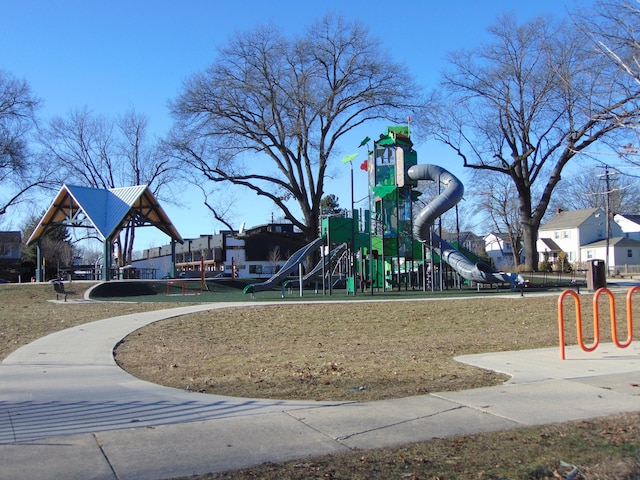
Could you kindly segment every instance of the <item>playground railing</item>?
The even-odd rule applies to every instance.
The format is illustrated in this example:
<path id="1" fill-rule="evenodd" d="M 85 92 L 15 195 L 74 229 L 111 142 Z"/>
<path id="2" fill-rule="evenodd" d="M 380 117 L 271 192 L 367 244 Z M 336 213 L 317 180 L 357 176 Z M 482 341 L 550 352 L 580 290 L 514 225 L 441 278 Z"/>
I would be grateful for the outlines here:
<path id="1" fill-rule="evenodd" d="M 187 282 L 183 280 L 175 280 L 171 281 L 167 281 L 167 295 L 170 295 L 172 285 L 178 285 L 181 289 L 181 295 L 185 295 L 188 294 L 189 287 Z"/>
<path id="2" fill-rule="evenodd" d="M 627 324 L 628 337 L 624 342 L 618 340 L 615 300 L 612 292 L 606 288 L 600 288 L 594 293 L 593 300 L 593 343 L 590 345 L 586 345 L 583 338 L 582 315 L 579 295 L 573 290 L 566 290 L 561 293 L 558 302 L 558 322 L 559 334 L 560 356 L 562 360 L 566 360 L 565 349 L 564 303 L 566 296 L 571 296 L 574 298 L 576 314 L 577 340 L 581 349 L 586 352 L 592 352 L 598 347 L 600 340 L 600 332 L 599 297 L 604 294 L 609 298 L 609 311 L 611 326 L 612 339 L 614 344 L 619 348 L 625 348 L 629 346 L 633 339 L 633 326 L 632 297 L 635 292 L 640 291 L 640 287 L 634 286 L 629 289 L 626 296 Z"/>

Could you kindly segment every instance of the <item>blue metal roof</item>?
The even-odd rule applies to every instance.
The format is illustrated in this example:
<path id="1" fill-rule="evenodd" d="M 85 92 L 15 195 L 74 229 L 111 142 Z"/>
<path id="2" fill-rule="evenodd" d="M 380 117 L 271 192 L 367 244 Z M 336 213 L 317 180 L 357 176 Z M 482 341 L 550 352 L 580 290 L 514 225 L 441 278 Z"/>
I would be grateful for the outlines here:
<path id="1" fill-rule="evenodd" d="M 129 220 L 133 220 L 136 226 L 153 225 L 178 242 L 185 243 L 162 208 L 146 185 L 140 185 L 120 188 L 104 189 L 68 185 L 64 184 L 27 241 L 27 245 L 34 243 L 38 238 L 48 231 L 59 226 L 94 228 L 103 241 L 115 238 Z"/>

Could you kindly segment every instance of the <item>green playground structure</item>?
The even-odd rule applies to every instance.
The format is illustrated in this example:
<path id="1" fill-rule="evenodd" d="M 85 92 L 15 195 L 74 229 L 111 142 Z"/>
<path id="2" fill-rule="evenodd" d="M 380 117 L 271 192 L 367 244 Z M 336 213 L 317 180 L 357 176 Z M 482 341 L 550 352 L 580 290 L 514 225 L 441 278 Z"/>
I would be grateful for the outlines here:
<path id="1" fill-rule="evenodd" d="M 282 285 L 282 297 L 286 286 L 297 285 L 301 287 L 312 281 L 333 285 L 335 281 L 334 261 L 339 245 L 348 246 L 346 267 L 340 273 L 345 276 L 347 293 L 355 295 L 358 291 L 403 288 L 434 288 L 435 272 L 438 271 L 441 289 L 445 274 L 460 284 L 465 281 L 481 284 L 509 284 L 512 289 L 525 281 L 515 273 L 499 272 L 456 246 L 439 237 L 434 231 L 433 225 L 437 218 L 457 204 L 463 198 L 464 186 L 454 175 L 438 165 L 417 163 L 418 157 L 411 140 L 409 126 L 391 126 L 374 142 L 371 150 L 368 137 L 360 144 L 367 147 L 368 157 L 361 167 L 368 172 L 368 208 L 361 213 L 352 207 L 351 216 L 327 216 L 322 218 L 319 238 L 294 254 L 280 271 L 266 282 L 246 286 L 245 293 L 253 293 Z M 421 193 L 417 188 L 420 181 L 433 181 L 439 184 L 439 194 L 414 216 L 414 206 Z M 302 262 L 318 249 L 322 249 L 321 260 L 310 274 L 303 275 Z M 301 272 L 297 278 L 288 277 L 297 269 Z M 346 157 L 349 163 L 356 155 Z"/>
<path id="2" fill-rule="evenodd" d="M 322 221 L 322 236 L 332 242 L 346 242 L 354 255 L 352 277 L 359 280 L 359 284 L 370 288 L 372 293 L 374 288 L 435 288 L 431 273 L 438 269 L 441 275 L 445 267 L 466 281 L 484 284 L 508 284 L 513 288 L 524 281 L 518 274 L 499 272 L 473 255 L 442 239 L 434 232 L 433 225 L 437 218 L 457 204 L 462 199 L 464 192 L 463 184 L 453 175 L 443 168 L 432 164 L 418 164 L 418 157 L 411 140 L 409 126 L 392 126 L 373 143 L 373 148 L 369 149 L 368 138 L 360 145 L 367 145 L 368 157 L 365 165 L 368 175 L 369 209 L 364 211 L 363 220 L 355 209 L 350 218 L 330 217 Z M 414 206 L 421 193 L 417 189 L 420 181 L 433 181 L 439 184 L 440 194 L 414 215 Z M 440 276 L 440 285 L 444 284 Z"/>

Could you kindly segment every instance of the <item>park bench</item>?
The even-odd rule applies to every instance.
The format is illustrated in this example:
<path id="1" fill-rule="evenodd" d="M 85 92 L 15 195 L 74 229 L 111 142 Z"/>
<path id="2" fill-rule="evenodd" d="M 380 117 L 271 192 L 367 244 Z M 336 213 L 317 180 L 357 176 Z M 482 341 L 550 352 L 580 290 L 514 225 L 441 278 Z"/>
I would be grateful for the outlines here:
<path id="1" fill-rule="evenodd" d="M 65 303 L 67 300 L 67 296 L 69 295 L 73 295 L 74 293 L 66 290 L 63 282 L 59 280 L 57 280 L 52 282 L 56 293 L 56 300 L 59 300 L 60 296 L 63 296 Z"/>

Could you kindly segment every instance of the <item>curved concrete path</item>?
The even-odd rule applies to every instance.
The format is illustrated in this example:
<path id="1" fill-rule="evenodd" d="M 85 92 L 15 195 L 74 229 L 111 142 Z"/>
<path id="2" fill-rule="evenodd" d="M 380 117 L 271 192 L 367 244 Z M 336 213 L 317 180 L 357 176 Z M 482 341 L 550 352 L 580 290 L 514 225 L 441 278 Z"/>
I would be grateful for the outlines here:
<path id="1" fill-rule="evenodd" d="M 449 436 L 594 417 L 620 412 L 640 411 L 640 347 L 637 342 L 621 351 L 606 343 L 589 355 L 574 347 L 567 348 L 567 360 L 560 361 L 558 348 L 467 356 L 457 359 L 484 368 L 505 372 L 514 376 L 503 386 L 456 392 L 444 392 L 395 400 L 366 403 L 328 403 L 245 399 L 185 392 L 144 382 L 122 371 L 113 360 L 112 349 L 126 335 L 152 322 L 193 312 L 248 305 L 229 303 L 216 303 L 128 315 L 85 324 L 49 335 L 17 350 L 0 364 L 0 476 L 4 479 L 160 479 L 236 469 L 269 461 L 278 462 L 310 456 L 395 445 Z M 254 302 L 250 305 L 273 304 Z"/>

